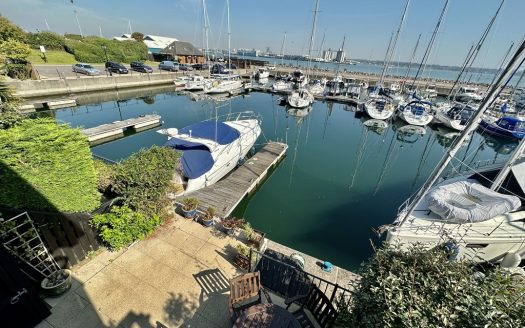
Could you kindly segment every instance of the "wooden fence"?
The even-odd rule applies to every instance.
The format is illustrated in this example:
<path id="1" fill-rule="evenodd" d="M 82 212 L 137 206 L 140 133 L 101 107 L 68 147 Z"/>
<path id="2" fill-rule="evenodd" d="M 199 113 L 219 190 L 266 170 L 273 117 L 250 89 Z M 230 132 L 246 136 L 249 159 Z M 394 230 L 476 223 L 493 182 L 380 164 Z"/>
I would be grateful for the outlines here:
<path id="1" fill-rule="evenodd" d="M 90 252 L 97 250 L 100 246 L 96 234 L 90 226 L 89 222 L 91 215 L 87 213 L 65 213 L 34 211 L 27 211 L 34 223 L 47 247 L 58 263 L 63 268 L 70 268 L 87 257 Z M 23 210 L 16 210 L 4 208 L 0 208 L 1 217 L 10 218 L 23 212 Z"/>

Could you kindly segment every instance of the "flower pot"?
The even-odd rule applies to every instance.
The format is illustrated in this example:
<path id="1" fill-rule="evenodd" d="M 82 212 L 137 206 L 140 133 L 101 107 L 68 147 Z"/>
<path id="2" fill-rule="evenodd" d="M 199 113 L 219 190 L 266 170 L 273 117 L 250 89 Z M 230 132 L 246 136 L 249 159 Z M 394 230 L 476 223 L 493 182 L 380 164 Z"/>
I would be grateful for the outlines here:
<path id="1" fill-rule="evenodd" d="M 202 217 L 204 218 L 201 219 L 202 224 L 207 227 L 212 226 L 214 222 L 213 218 Z"/>
<path id="2" fill-rule="evenodd" d="M 184 210 L 183 206 L 182 208 L 181 206 L 182 213 L 183 211 L 183 216 L 186 218 L 194 218 L 197 212 L 197 208 L 195 208 L 191 210 Z"/>
<path id="3" fill-rule="evenodd" d="M 71 271 L 67 269 L 63 269 L 54 273 L 52 276 L 43 279 L 41 283 L 41 287 L 44 291 L 46 295 L 51 296 L 58 296 L 64 293 L 71 288 L 72 280 Z M 63 276 L 57 278 L 63 278 L 56 281 L 57 275 Z"/>

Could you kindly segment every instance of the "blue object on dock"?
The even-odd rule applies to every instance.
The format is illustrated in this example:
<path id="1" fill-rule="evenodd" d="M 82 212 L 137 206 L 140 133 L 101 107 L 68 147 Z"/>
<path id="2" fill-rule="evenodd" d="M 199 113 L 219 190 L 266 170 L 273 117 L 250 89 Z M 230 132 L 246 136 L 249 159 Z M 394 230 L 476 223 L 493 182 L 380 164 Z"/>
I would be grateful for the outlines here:
<path id="1" fill-rule="evenodd" d="M 326 271 L 327 272 L 331 272 L 333 267 L 332 263 L 328 262 L 329 261 L 324 261 L 322 266 L 322 270 Z"/>

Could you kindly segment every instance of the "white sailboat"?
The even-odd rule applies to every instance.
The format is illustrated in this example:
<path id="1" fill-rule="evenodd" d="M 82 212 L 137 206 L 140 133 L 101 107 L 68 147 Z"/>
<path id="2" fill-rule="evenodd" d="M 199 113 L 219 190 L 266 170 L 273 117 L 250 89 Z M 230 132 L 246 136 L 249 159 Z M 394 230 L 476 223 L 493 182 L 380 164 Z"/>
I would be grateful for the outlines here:
<path id="1" fill-rule="evenodd" d="M 514 153 L 503 166 L 487 168 L 483 171 L 459 176 L 436 183 L 445 169 L 469 135 L 478 127 L 478 123 L 489 106 L 503 90 L 507 82 L 525 57 L 525 39 L 507 66 L 483 99 L 479 109 L 470 120 L 464 130 L 455 140 L 432 174 L 412 200 L 407 200 L 395 220 L 394 224 L 387 227 L 387 242 L 404 247 L 416 242 L 431 247 L 444 243 L 453 244 L 460 258 L 464 258 L 478 262 L 499 262 L 509 254 L 523 258 L 525 254 L 525 212 L 522 208 L 522 202 L 525 198 L 525 161 L 522 156 L 525 148 L 525 141 L 521 142 Z"/>
<path id="2" fill-rule="evenodd" d="M 432 103 L 420 100 L 412 100 L 407 104 L 399 106 L 397 116 L 407 123 L 411 125 L 421 126 L 425 126 L 429 124 L 433 120 L 434 116 L 432 113 L 433 111 L 433 107 Z"/>
<path id="3" fill-rule="evenodd" d="M 261 117 L 253 112 L 241 112 L 224 117 L 192 124 L 179 130 L 175 128 L 164 129 L 157 132 L 168 136 L 168 142 L 164 145 L 182 152 L 182 156 L 180 160 L 180 166 L 177 170 L 179 182 L 184 188 L 184 194 L 197 190 L 215 183 L 236 167 L 240 160 L 244 159 L 255 143 L 261 132 Z"/>
<path id="4" fill-rule="evenodd" d="M 282 79 L 277 79 L 272 85 L 271 87 L 273 92 L 280 91 L 288 91 L 291 87 L 289 81 L 286 79 L 280 78 Z M 281 48 L 280 58 L 281 56 L 281 66 L 284 66 L 284 53 L 286 42 L 286 33 L 285 31 Z"/>
<path id="5" fill-rule="evenodd" d="M 434 119 L 437 123 L 441 123 L 449 128 L 459 131 L 463 131 L 466 125 L 475 112 L 476 108 L 467 104 L 455 103 L 451 108 L 448 104 L 443 107 L 438 107 L 435 112 Z"/>
<path id="6" fill-rule="evenodd" d="M 302 108 L 310 106 L 314 101 L 314 97 L 312 93 L 306 89 L 301 89 L 297 90 L 293 90 L 287 97 L 287 102 L 289 106 L 296 108 Z"/>

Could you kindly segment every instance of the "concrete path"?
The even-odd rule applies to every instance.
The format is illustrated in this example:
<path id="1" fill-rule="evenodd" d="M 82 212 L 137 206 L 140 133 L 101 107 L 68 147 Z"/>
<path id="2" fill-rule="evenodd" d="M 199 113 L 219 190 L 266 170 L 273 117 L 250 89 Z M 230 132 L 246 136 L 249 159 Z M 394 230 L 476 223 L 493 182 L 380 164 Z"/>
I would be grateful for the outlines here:
<path id="1" fill-rule="evenodd" d="M 155 327 L 231 327 L 227 306 L 229 290 L 229 279 L 241 273 L 231 263 L 238 241 L 214 229 L 206 228 L 195 222 L 178 217 L 171 223 L 160 229 L 151 238 L 139 242 L 126 250 L 115 253 L 104 251 L 74 269 L 74 281 L 72 289 L 59 298 L 46 299 L 52 306 L 52 315 L 36 327 L 41 328 L 83 327 L 87 328 L 132 327 L 138 328 Z"/>

